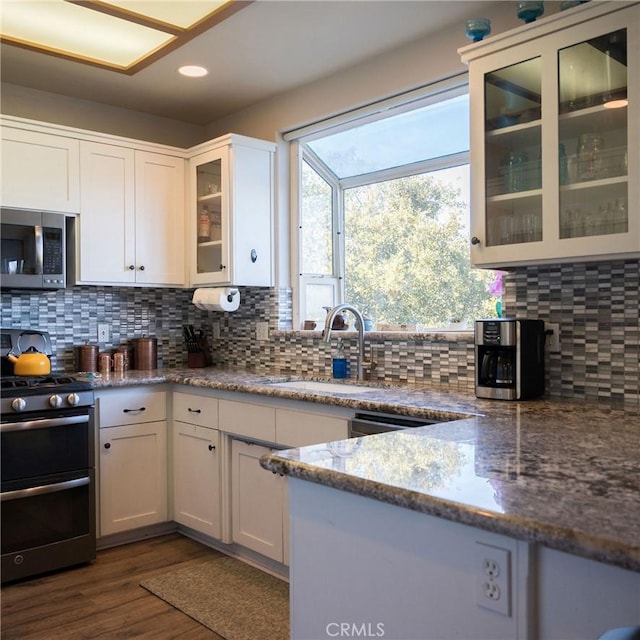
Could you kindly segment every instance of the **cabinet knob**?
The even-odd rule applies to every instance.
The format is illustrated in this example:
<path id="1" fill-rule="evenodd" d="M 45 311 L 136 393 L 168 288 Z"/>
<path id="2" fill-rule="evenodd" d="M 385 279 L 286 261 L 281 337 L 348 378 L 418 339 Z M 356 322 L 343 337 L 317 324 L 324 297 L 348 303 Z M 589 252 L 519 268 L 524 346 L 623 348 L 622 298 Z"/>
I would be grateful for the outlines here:
<path id="1" fill-rule="evenodd" d="M 104 444 L 104 448 L 106 449 L 110 449 L 111 448 L 111 444 L 108 442 Z"/>
<path id="2" fill-rule="evenodd" d="M 209 446 L 208 444 L 208 448 L 210 452 L 211 451 L 215 450 L 216 447 L 215 446 L 210 444 Z"/>
<path id="3" fill-rule="evenodd" d="M 220 270 L 224 270 L 226 267 L 225 265 L 221 264 L 220 265 Z"/>
<path id="4" fill-rule="evenodd" d="M 134 271 L 135 269 L 135 265 L 131 264 L 132 265 L 128 265 L 130 266 L 128 267 L 130 271 Z"/>
<path id="5" fill-rule="evenodd" d="M 250 256 L 251 262 L 254 263 L 256 262 L 258 257 L 257 252 L 255 249 L 251 249 Z"/>
<path id="6" fill-rule="evenodd" d="M 481 243 L 480 239 L 476 236 L 473 236 L 471 239 L 471 244 L 473 245 L 477 245 Z"/>
<path id="7" fill-rule="evenodd" d="M 141 265 L 139 268 L 140 271 L 144 271 L 145 269 L 144 265 Z"/>

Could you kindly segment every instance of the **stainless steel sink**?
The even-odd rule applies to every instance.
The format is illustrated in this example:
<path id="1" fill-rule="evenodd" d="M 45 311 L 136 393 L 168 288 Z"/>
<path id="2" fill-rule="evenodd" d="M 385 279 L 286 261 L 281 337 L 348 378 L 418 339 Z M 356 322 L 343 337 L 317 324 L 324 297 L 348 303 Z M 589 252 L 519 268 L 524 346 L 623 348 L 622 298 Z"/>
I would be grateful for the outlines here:
<path id="1" fill-rule="evenodd" d="M 269 384 L 272 387 L 290 389 L 304 391 L 313 391 L 333 393 L 338 393 L 351 395 L 375 391 L 379 391 L 380 387 L 371 387 L 361 385 L 305 380 L 299 381 L 288 381 Z"/>

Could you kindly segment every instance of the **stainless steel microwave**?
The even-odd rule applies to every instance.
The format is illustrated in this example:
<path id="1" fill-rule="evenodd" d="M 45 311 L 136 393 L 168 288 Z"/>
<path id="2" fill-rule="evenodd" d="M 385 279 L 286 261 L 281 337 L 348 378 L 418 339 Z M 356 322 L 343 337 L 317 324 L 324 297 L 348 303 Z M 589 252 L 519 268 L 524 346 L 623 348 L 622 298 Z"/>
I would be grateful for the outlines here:
<path id="1" fill-rule="evenodd" d="M 5 289 L 61 289 L 66 287 L 68 268 L 72 265 L 67 254 L 67 234 L 73 232 L 73 218 L 66 219 L 65 214 L 2 208 L 0 212 L 0 288 Z"/>

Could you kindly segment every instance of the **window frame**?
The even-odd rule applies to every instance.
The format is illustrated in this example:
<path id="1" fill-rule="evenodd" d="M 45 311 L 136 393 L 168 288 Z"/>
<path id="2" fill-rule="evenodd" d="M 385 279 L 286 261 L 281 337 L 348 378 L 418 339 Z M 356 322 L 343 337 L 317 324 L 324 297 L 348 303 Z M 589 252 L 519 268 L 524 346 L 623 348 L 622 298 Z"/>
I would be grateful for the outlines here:
<path id="1" fill-rule="evenodd" d="M 283 139 L 291 143 L 291 248 L 292 297 L 293 327 L 298 330 L 303 326 L 302 310 L 306 309 L 306 284 L 320 278 L 334 285 L 334 304 L 344 303 L 345 274 L 344 247 L 344 191 L 347 189 L 429 172 L 470 163 L 470 150 L 341 179 L 337 177 L 311 149 L 305 146 L 306 142 L 335 133 L 342 130 L 424 107 L 464 94 L 469 94 L 468 74 L 464 73 L 454 77 L 317 123 L 285 134 Z M 333 275 L 302 273 L 301 239 L 302 169 L 304 161 L 332 188 L 332 221 Z"/>

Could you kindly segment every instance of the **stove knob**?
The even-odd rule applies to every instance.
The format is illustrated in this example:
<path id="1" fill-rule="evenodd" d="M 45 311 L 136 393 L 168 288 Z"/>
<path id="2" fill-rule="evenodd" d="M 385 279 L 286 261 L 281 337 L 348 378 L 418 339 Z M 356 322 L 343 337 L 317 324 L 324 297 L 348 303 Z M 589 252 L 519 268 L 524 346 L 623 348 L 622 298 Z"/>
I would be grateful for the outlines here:
<path id="1" fill-rule="evenodd" d="M 76 393 L 70 393 L 67 397 L 67 401 L 70 406 L 75 406 L 79 404 L 80 400 L 80 396 Z"/>
<path id="2" fill-rule="evenodd" d="M 11 403 L 13 410 L 17 412 L 21 412 L 25 410 L 26 406 L 26 402 L 23 398 L 19 397 L 18 397 L 14 399 L 13 399 Z"/>
<path id="3" fill-rule="evenodd" d="M 61 407 L 63 402 L 61 397 L 59 395 L 55 394 L 49 397 L 49 403 L 52 408 L 59 408 Z"/>

